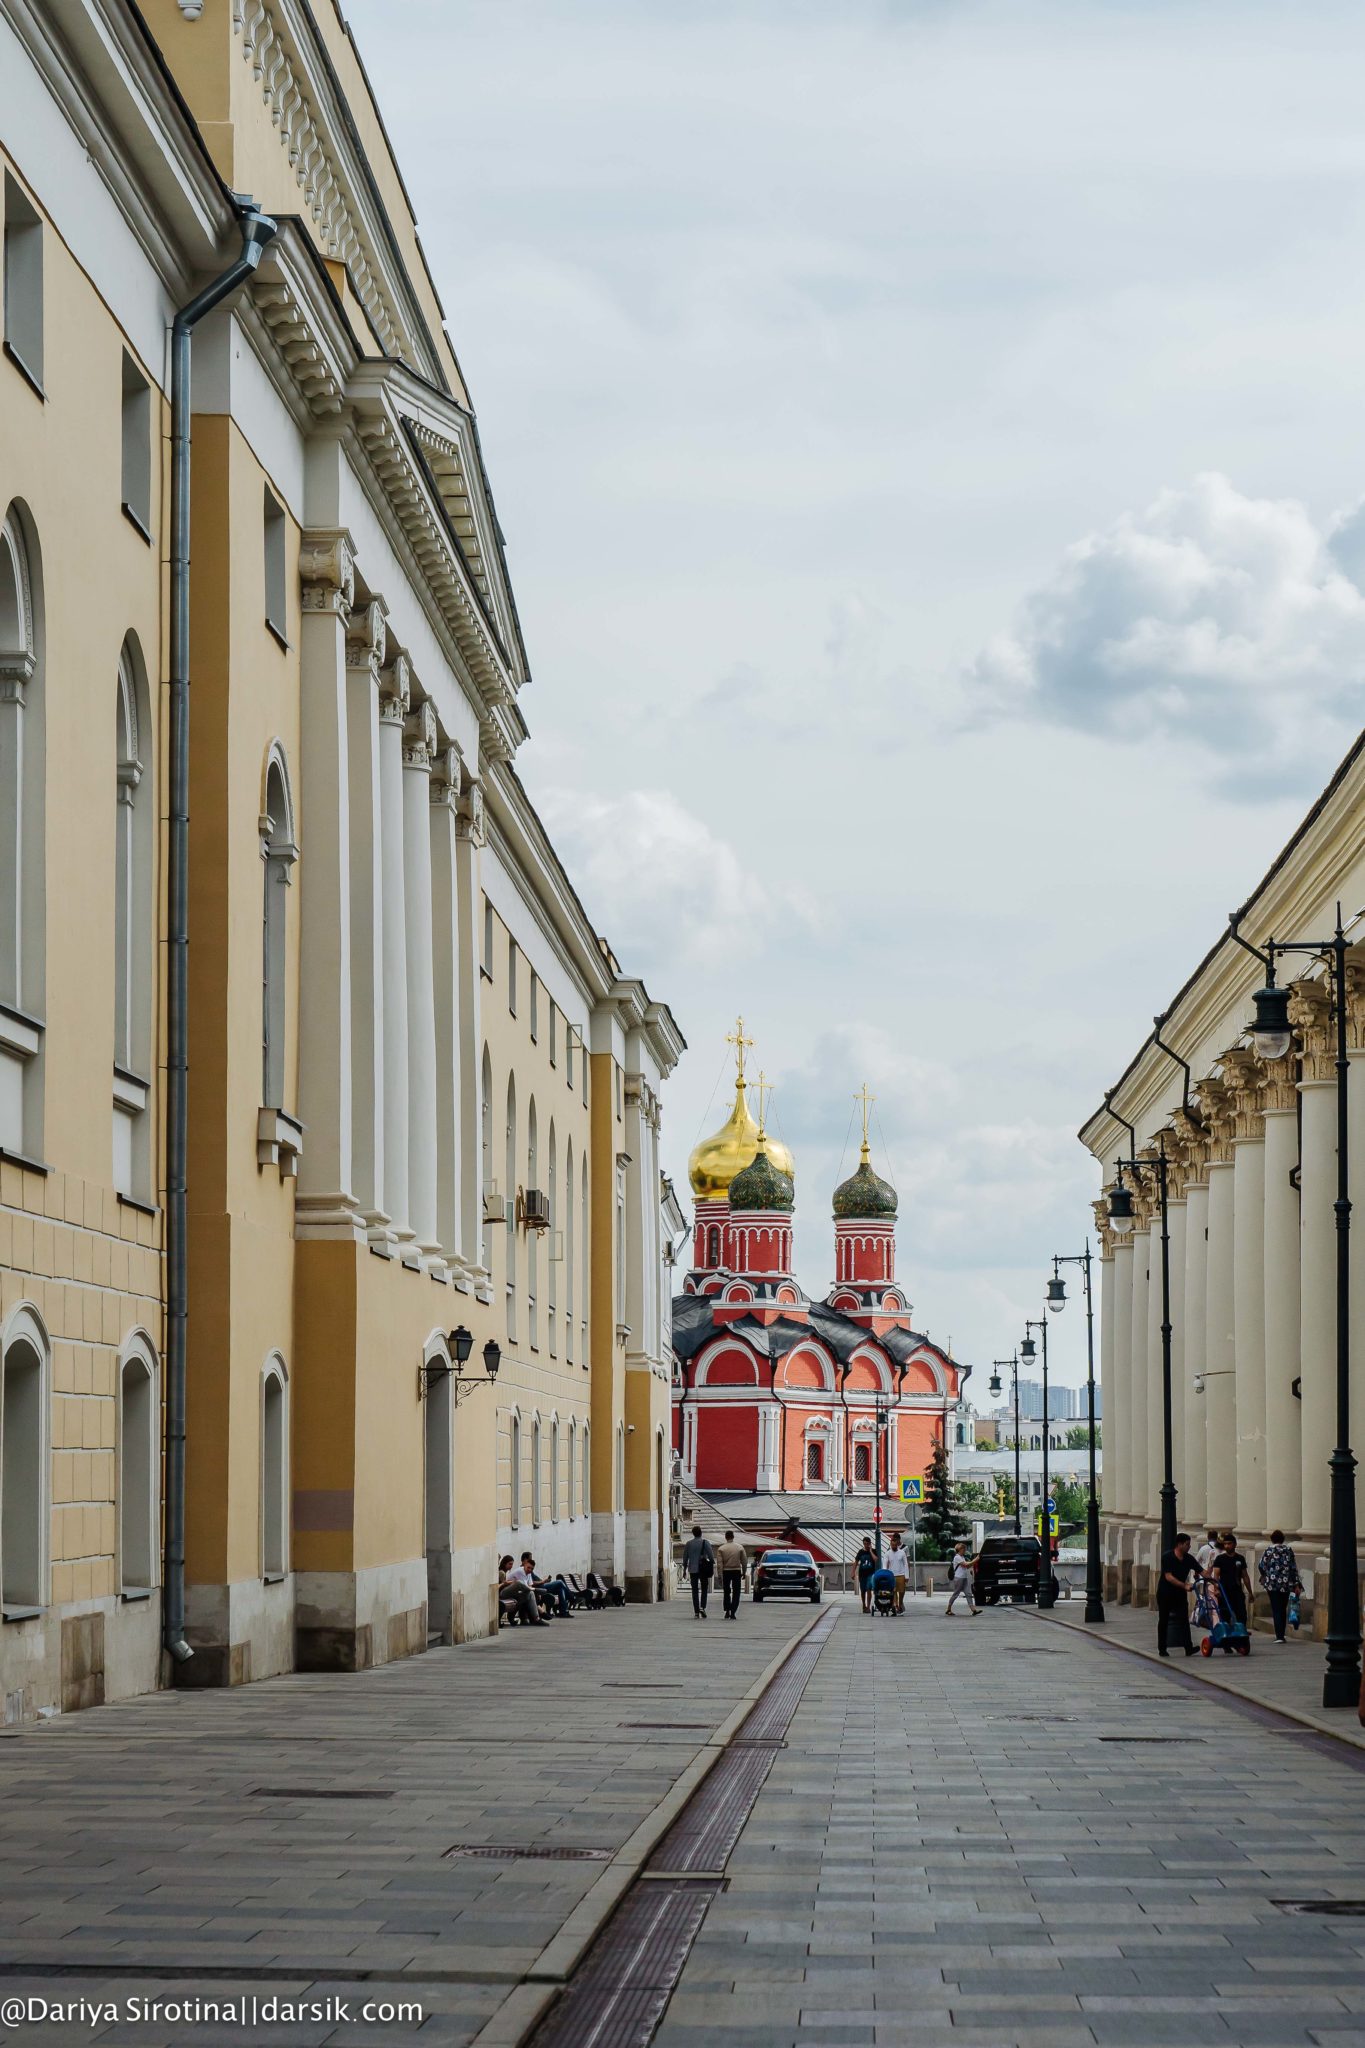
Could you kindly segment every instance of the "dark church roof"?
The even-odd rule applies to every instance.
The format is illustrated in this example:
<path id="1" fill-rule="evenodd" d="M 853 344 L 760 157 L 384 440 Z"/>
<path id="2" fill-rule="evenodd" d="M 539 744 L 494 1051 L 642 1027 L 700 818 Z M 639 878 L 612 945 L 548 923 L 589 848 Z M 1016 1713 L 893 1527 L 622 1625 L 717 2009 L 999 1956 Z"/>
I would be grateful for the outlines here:
<path id="1" fill-rule="evenodd" d="M 905 1366 L 917 1350 L 927 1344 L 938 1351 L 932 1340 L 919 1333 L 898 1328 L 875 1334 L 846 1314 L 821 1303 L 811 1303 L 808 1323 L 781 1316 L 766 1324 L 749 1315 L 718 1325 L 712 1320 L 716 1296 L 686 1294 L 674 1298 L 672 1306 L 672 1342 L 675 1353 L 683 1362 L 692 1359 L 714 1336 L 735 1334 L 760 1356 L 777 1361 L 814 1334 L 842 1365 L 849 1362 L 860 1345 L 870 1342 L 881 1346 L 897 1366 Z M 971 1368 L 951 1359 L 961 1381 L 965 1380 Z"/>

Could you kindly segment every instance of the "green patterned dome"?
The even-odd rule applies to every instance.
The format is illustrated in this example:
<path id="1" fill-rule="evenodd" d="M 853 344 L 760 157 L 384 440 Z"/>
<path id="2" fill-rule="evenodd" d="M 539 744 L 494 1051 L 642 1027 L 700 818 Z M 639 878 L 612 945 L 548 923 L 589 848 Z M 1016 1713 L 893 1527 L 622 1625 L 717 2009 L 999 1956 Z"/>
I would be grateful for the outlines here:
<path id="1" fill-rule="evenodd" d="M 864 1142 L 860 1163 L 854 1175 L 837 1187 L 833 1197 L 833 1214 L 835 1219 L 895 1218 L 898 1210 L 898 1197 L 894 1188 L 875 1174 L 871 1166 L 868 1145 Z"/>
<path id="2" fill-rule="evenodd" d="M 766 1138 L 760 1136 L 758 1150 L 750 1163 L 734 1176 L 729 1189 L 729 1204 L 732 1212 L 773 1211 L 791 1212 L 794 1207 L 794 1184 L 792 1178 L 777 1167 L 769 1157 Z"/>

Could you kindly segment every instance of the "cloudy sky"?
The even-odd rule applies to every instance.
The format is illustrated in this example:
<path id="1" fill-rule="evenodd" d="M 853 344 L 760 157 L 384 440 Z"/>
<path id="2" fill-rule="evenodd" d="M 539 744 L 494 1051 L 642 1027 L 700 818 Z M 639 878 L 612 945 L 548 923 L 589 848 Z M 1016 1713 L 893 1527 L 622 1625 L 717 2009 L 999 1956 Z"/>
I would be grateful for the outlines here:
<path id="1" fill-rule="evenodd" d="M 621 962 L 672 1005 L 691 1047 L 668 1092 L 668 1158 L 681 1178 L 693 1139 L 723 1116 L 722 1034 L 741 1009 L 777 1086 L 772 1121 L 797 1154 L 800 1270 L 812 1293 L 829 1284 L 829 1189 L 852 1162 L 851 1095 L 866 1078 L 876 1093 L 875 1157 L 901 1190 L 900 1267 L 922 1326 L 986 1372 L 1038 1310 L 1050 1253 L 1081 1248 L 1094 1177 L 1073 1133 L 1298 819 L 1360 724 L 1365 652 L 1365 352 L 1364 9 L 1226 0 L 343 0 L 396 144 L 476 405 L 534 670 L 521 772 Z M 1073 1314 L 1053 1326 L 1063 1378 L 1083 1378 L 1083 1325 Z"/>

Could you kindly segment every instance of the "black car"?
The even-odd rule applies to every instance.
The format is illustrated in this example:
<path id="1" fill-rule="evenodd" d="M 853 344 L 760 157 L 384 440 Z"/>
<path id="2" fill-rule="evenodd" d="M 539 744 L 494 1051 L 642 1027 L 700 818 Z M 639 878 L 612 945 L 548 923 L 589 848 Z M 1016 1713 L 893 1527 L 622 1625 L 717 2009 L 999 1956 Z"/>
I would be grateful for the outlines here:
<path id="1" fill-rule="evenodd" d="M 823 1581 L 812 1554 L 805 1549 L 768 1549 L 753 1569 L 752 1599 L 759 1603 L 766 1597 L 790 1596 L 806 1598 L 817 1603 L 822 1599 Z"/>
<path id="2" fill-rule="evenodd" d="M 1042 1544 L 1036 1536 L 1008 1534 L 988 1537 L 983 1541 L 974 1568 L 974 1591 L 977 1604 L 997 1604 L 1003 1599 L 1036 1603 L 1043 1566 Z"/>

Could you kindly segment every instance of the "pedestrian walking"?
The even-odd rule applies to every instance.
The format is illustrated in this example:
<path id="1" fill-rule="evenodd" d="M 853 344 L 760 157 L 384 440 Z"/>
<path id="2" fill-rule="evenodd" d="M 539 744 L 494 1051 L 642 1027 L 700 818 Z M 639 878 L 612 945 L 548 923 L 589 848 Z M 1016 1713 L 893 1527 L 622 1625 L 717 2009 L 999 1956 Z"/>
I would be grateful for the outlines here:
<path id="1" fill-rule="evenodd" d="M 748 1555 L 742 1543 L 738 1542 L 732 1529 L 726 1529 L 724 1542 L 715 1548 L 715 1561 L 722 1577 L 723 1605 L 724 1618 L 737 1619 Z"/>
<path id="2" fill-rule="evenodd" d="M 710 1585 L 715 1569 L 715 1555 L 711 1545 L 703 1535 L 700 1525 L 694 1523 L 691 1537 L 683 1549 L 683 1563 L 690 1580 L 695 1618 L 705 1619 Z"/>
<path id="3" fill-rule="evenodd" d="M 1198 1654 L 1190 1631 L 1189 1579 L 1200 1575 L 1197 1561 L 1190 1554 L 1191 1537 L 1182 1532 L 1176 1536 L 1172 1549 L 1162 1556 L 1158 1595 L 1158 1649 L 1160 1657 L 1167 1658 L 1172 1638 L 1188 1656 Z"/>
<path id="4" fill-rule="evenodd" d="M 975 1617 L 980 1611 L 975 1601 L 972 1574 L 973 1560 L 968 1553 L 966 1541 L 957 1543 L 950 1564 L 951 1581 L 949 1598 L 944 1613 L 944 1618 L 952 1614 L 955 1604 L 960 1597 L 966 1597 L 970 1614 Z"/>
<path id="5" fill-rule="evenodd" d="M 864 1614 L 871 1614 L 873 1610 L 872 1580 L 878 1566 L 872 1538 L 865 1535 L 855 1560 L 856 1578 Z"/>
<path id="6" fill-rule="evenodd" d="M 1196 1555 L 1199 1571 L 1206 1578 L 1210 1575 L 1213 1562 L 1219 1551 L 1220 1541 L 1218 1532 L 1209 1530 L 1205 1542 L 1200 1546 Z"/>
<path id="7" fill-rule="evenodd" d="M 909 1558 L 899 1531 L 892 1531 L 886 1561 L 895 1581 L 894 1613 L 902 1614 L 909 1576 Z"/>
<path id="8" fill-rule="evenodd" d="M 1248 1630 L 1248 1612 L 1251 1583 L 1246 1561 L 1238 1549 L 1236 1535 L 1229 1531 L 1221 1538 L 1221 1546 L 1211 1568 L 1211 1574 L 1234 1621 L 1240 1624 L 1243 1630 Z M 1234 1654 L 1236 1644 L 1227 1640 L 1221 1646 L 1225 1655 Z M 1249 1636 L 1243 1648 L 1249 1646 Z"/>
<path id="9" fill-rule="evenodd" d="M 1257 1558 L 1257 1574 L 1269 1600 L 1276 1642 L 1282 1645 L 1286 1643 L 1286 1625 L 1289 1618 L 1291 1598 L 1304 1590 L 1293 1548 L 1286 1543 L 1283 1532 L 1277 1529 L 1272 1532 L 1269 1546 Z"/>

